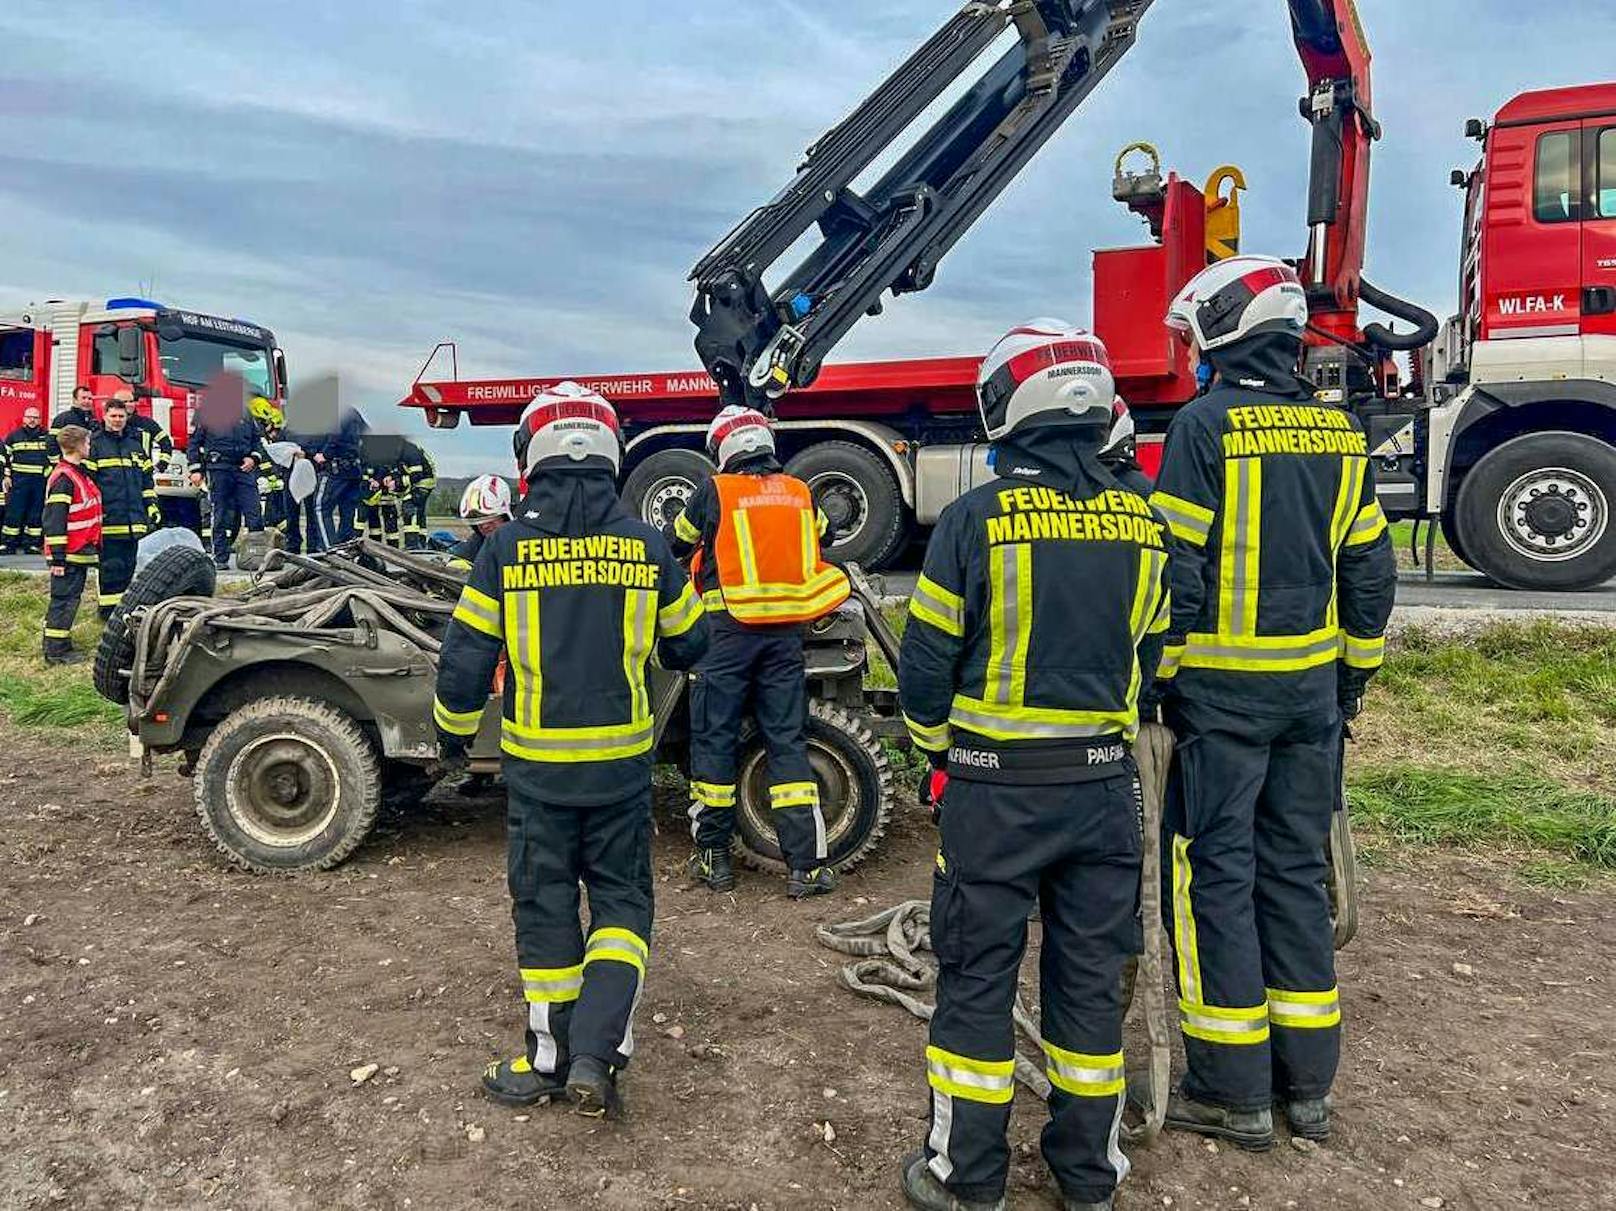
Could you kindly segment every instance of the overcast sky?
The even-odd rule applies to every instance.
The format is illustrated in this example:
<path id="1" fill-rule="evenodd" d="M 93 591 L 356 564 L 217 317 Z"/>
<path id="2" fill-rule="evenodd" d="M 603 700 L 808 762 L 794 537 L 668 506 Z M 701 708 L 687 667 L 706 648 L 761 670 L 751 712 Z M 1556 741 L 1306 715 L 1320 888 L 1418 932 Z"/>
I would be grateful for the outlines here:
<path id="1" fill-rule="evenodd" d="M 394 407 L 436 341 L 457 340 L 465 376 L 673 370 L 693 365 L 686 272 L 699 255 L 789 178 L 807 144 L 837 121 L 955 9 L 947 0 L 616 0 L 587 6 L 517 0 L 397 0 L 385 6 L 304 0 L 241 7 L 202 0 L 5 0 L 0 7 L 0 312 L 45 296 L 98 297 L 136 292 L 274 328 L 298 377 L 337 369 L 376 428 L 419 425 Z M 1198 181 L 1226 160 L 1247 171 L 1246 248 L 1290 256 L 1302 250 L 1308 134 L 1294 107 L 1303 87 L 1282 0 L 1158 0 L 1131 55 L 945 263 L 935 287 L 866 322 L 837 354 L 843 358 L 983 352 L 1006 327 L 1038 313 L 1088 321 L 1091 248 L 1137 242 L 1140 225 L 1109 199 L 1113 157 L 1127 141 L 1155 141 L 1169 166 Z M 1477 155 L 1460 130 L 1525 88 L 1595 81 L 1609 76 L 1616 0 L 1537 5 L 1512 0 L 1358 0 L 1377 53 L 1376 108 L 1388 134 L 1377 150 L 1368 273 L 1381 285 L 1448 314 L 1455 294 L 1458 203 L 1447 174 Z M 446 471 L 505 470 L 505 437 L 464 428 L 432 439 Z"/>

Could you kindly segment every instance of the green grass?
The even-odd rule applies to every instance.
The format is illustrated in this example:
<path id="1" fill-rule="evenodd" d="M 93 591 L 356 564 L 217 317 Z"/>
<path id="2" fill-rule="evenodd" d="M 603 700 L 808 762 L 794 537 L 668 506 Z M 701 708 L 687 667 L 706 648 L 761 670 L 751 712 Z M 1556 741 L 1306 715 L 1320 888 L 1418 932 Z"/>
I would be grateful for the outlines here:
<path id="1" fill-rule="evenodd" d="M 0 573 L 0 713 L 11 725 L 30 728 L 73 731 L 76 735 L 111 743 L 122 729 L 122 710 L 97 696 L 91 684 L 89 663 L 67 667 L 48 667 L 43 663 L 41 647 L 43 616 L 48 590 L 45 577 L 10 571 Z M 94 600 L 95 582 L 92 578 L 73 629 L 73 644 L 88 656 L 93 655 L 101 631 Z"/>
<path id="2" fill-rule="evenodd" d="M 47 683 L 15 675 L 0 675 L 0 709 L 6 712 L 13 723 L 29 727 L 80 728 L 87 724 L 118 725 L 123 718 L 120 708 L 100 697 L 87 681 L 64 676 L 55 682 Z"/>

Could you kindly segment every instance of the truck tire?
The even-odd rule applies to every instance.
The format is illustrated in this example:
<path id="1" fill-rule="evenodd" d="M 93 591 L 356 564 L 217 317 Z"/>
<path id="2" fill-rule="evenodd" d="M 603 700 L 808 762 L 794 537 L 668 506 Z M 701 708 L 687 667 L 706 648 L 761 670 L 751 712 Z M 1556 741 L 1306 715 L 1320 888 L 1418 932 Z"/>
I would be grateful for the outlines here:
<path id="1" fill-rule="evenodd" d="M 359 724 L 344 712 L 322 701 L 297 697 L 273 697 L 252 702 L 227 716 L 213 731 L 197 758 L 193 779 L 198 816 L 220 852 L 236 866 L 257 874 L 333 869 L 347 859 L 370 833 L 380 804 L 382 780 L 377 754 Z"/>
<path id="2" fill-rule="evenodd" d="M 854 443 L 834 441 L 816 444 L 802 451 L 787 464 L 789 473 L 806 482 L 839 535 L 826 554 L 837 563 L 856 563 L 872 571 L 884 567 L 900 553 L 907 541 L 907 518 L 900 487 L 889 466 L 876 453 Z"/>
<path id="3" fill-rule="evenodd" d="M 692 450 L 673 448 L 655 452 L 638 464 L 624 482 L 622 498 L 629 511 L 661 531 L 670 526 L 699 487 L 714 475 L 714 467 L 704 456 Z"/>
<path id="4" fill-rule="evenodd" d="M 127 704 L 129 696 L 129 678 L 135 655 L 135 638 L 130 625 L 131 612 L 180 596 L 212 596 L 216 587 L 216 570 L 212 559 L 202 552 L 188 547 L 176 546 L 161 551 L 136 575 L 106 623 L 96 651 L 92 669 L 93 686 L 101 696 L 119 705 Z"/>
<path id="5" fill-rule="evenodd" d="M 1616 449 L 1596 438 L 1569 432 L 1549 432 L 1518 437 L 1489 452 L 1466 476 L 1457 495 L 1456 525 L 1467 562 L 1499 583 L 1516 589 L 1574 591 L 1598 587 L 1616 574 Z"/>
<path id="6" fill-rule="evenodd" d="M 806 733 L 809 756 L 820 789 L 822 813 L 825 819 L 828 863 L 841 870 L 850 870 L 877 848 L 886 830 L 892 808 L 893 782 L 889 763 L 876 737 L 848 711 L 827 702 L 810 701 Z M 753 868 L 783 874 L 786 870 L 770 816 L 766 751 L 761 737 L 754 731 L 743 739 L 737 772 L 736 848 L 741 861 Z"/>

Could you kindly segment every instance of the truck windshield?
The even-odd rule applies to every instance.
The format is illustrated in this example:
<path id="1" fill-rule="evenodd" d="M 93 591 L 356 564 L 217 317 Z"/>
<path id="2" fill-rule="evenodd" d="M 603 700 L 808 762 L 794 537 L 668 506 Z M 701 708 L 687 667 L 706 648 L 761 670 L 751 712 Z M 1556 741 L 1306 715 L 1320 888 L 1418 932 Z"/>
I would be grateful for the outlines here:
<path id="1" fill-rule="evenodd" d="M 209 336 L 186 334 L 172 338 L 159 337 L 161 367 L 168 382 L 198 387 L 205 386 L 227 371 L 243 378 L 249 393 L 274 398 L 278 393 L 274 379 L 273 360 L 268 349 L 231 343 Z"/>

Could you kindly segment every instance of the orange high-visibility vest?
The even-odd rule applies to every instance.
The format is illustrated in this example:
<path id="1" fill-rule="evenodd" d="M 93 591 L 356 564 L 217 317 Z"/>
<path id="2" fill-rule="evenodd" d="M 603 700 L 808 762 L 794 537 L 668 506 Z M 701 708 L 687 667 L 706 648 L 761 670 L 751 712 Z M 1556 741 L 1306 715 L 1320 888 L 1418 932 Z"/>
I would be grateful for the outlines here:
<path id="1" fill-rule="evenodd" d="M 751 475 L 719 474 L 713 478 L 722 514 L 711 557 L 716 561 L 718 588 L 705 594 L 708 609 L 725 610 L 738 621 L 756 624 L 786 624 L 810 622 L 833 611 L 850 597 L 850 584 L 844 572 L 823 560 L 819 543 L 817 509 L 807 485 L 788 474 Z"/>

